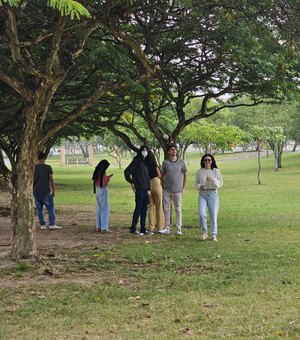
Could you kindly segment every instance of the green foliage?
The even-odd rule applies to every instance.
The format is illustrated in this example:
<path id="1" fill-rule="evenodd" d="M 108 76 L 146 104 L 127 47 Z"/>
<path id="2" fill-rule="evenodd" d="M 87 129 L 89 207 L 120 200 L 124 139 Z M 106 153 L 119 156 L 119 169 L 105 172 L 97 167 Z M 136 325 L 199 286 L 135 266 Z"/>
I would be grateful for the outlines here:
<path id="1" fill-rule="evenodd" d="M 268 143 L 270 144 L 275 142 L 275 141 L 279 142 L 279 143 L 284 141 L 285 137 L 283 133 L 283 129 L 280 127 L 275 127 L 257 126 L 253 126 L 251 130 L 253 138 L 257 140 L 261 143 Z"/>
<path id="2" fill-rule="evenodd" d="M 71 0 L 49 0 L 49 6 L 53 8 L 58 10 L 63 16 L 70 16 L 72 20 L 76 17 L 78 20 L 82 16 L 89 18 L 91 16 L 89 12 L 82 4 L 77 1 Z"/>
<path id="3" fill-rule="evenodd" d="M 2 6 L 6 3 L 11 6 L 17 7 L 16 6 L 22 1 L 20 0 L 0 0 L 0 6 Z"/>
<path id="4" fill-rule="evenodd" d="M 231 151 L 233 148 L 241 143 L 244 136 L 244 132 L 237 127 L 224 124 L 216 124 L 212 122 L 208 122 L 207 120 L 200 120 L 202 121 L 193 124 L 184 130 L 180 135 L 180 141 L 188 144 L 188 145 L 193 143 L 197 144 L 207 153 L 212 153 L 214 154 L 218 152 Z"/>
<path id="5" fill-rule="evenodd" d="M 89 12 L 80 2 L 72 0 L 49 0 L 48 2 L 49 6 L 53 8 L 58 10 L 62 16 L 70 16 L 73 21 L 74 19 L 75 18 L 80 19 L 81 16 L 85 17 L 90 18 L 91 16 Z M 0 6 L 2 6 L 6 3 L 11 6 L 17 7 L 21 2 L 20 0 L 0 0 Z"/>

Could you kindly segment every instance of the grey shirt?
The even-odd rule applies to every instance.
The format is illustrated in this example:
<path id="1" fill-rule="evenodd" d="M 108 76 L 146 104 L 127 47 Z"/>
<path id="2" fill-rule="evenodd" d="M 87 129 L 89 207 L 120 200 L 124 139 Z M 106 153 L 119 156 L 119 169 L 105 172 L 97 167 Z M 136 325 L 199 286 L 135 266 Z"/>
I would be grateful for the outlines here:
<path id="1" fill-rule="evenodd" d="M 183 173 L 187 173 L 187 169 L 184 161 L 179 159 L 175 160 L 177 161 L 164 160 L 162 164 L 162 171 L 161 171 L 164 177 L 164 188 L 163 188 L 166 192 L 175 193 L 179 193 L 183 191 Z"/>

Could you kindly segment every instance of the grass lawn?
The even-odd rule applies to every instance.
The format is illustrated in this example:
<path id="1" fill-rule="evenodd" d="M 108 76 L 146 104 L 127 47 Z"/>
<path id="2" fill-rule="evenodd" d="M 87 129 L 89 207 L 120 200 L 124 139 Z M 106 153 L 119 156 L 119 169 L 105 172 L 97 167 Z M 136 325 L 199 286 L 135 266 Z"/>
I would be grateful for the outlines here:
<path id="1" fill-rule="evenodd" d="M 0 277 L 7 277 L 14 283 L 0 288 L 0 339 L 182 339 L 186 338 L 197 339 L 253 339 L 300 338 L 300 273 L 299 269 L 300 255 L 300 153 L 285 153 L 283 157 L 283 168 L 275 173 L 273 156 L 262 159 L 261 185 L 257 184 L 257 160 L 253 158 L 241 160 L 221 155 L 217 157 L 218 166 L 223 176 L 224 186 L 220 189 L 219 242 L 200 241 L 200 232 L 197 219 L 197 193 L 194 189 L 194 178 L 199 165 L 199 157 L 195 154 L 189 155 L 189 182 L 183 198 L 183 237 L 173 235 L 131 236 L 128 231 L 135 201 L 129 185 L 124 181 L 123 170 L 111 165 L 109 169 L 114 175 L 110 184 L 111 229 L 118 228 L 124 231 L 121 238 L 112 233 L 110 242 L 99 243 L 99 247 L 89 246 L 80 248 L 60 249 L 61 256 L 46 261 L 54 268 L 62 268 L 68 279 L 47 281 L 37 280 L 41 275 L 41 263 L 34 264 L 20 263 L 0 269 Z M 53 164 L 57 186 L 56 204 L 58 216 L 74 206 L 95 213 L 95 198 L 93 192 L 91 177 L 93 168 L 85 166 L 59 168 L 57 161 L 49 159 L 49 164 Z M 84 226 L 89 231 L 94 225 Z"/>

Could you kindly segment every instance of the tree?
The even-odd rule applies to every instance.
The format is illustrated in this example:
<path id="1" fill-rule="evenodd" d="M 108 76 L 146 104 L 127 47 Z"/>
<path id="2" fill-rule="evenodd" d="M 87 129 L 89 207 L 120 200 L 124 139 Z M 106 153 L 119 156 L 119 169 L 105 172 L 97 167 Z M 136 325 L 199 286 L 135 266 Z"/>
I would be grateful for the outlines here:
<path id="1" fill-rule="evenodd" d="M 137 44 L 131 44 L 131 40 L 123 44 L 121 37 L 115 38 L 106 20 L 107 16 L 115 24 L 124 11 L 117 1 L 104 2 L 90 9 L 94 17 L 72 21 L 68 15 L 77 17 L 75 7 L 81 5 L 74 1 L 49 1 L 54 10 L 43 3 L 33 2 L 23 2 L 21 7 L 18 1 L 0 2 L 3 7 L 0 16 L 2 26 L 1 37 L 3 53 L 0 58 L 0 84 L 1 96 L 6 99 L 1 105 L 0 147 L 6 154 L 11 162 L 12 170 L 11 176 L 12 192 L 11 204 L 13 233 L 12 256 L 16 259 L 36 256 L 34 213 L 32 195 L 33 171 L 38 150 L 45 149 L 56 141 L 61 130 L 81 116 L 103 96 L 118 87 L 125 87 L 129 77 L 124 72 L 122 62 L 132 46 L 131 52 L 143 56 L 142 52 Z M 109 45 L 114 54 L 104 59 L 96 60 L 104 45 Z M 145 61 L 144 76 L 152 72 L 150 67 Z M 99 52 L 93 49 L 94 41 L 91 36 L 96 39 Z M 74 11 L 69 12 L 63 5 L 72 5 Z M 84 88 L 84 96 L 78 94 L 78 88 Z M 127 40 L 125 34 L 123 40 Z"/>
<path id="2" fill-rule="evenodd" d="M 280 166 L 281 168 L 281 157 L 285 138 L 282 128 L 278 127 L 273 128 L 264 126 L 253 126 L 251 130 L 253 138 L 256 142 L 256 147 L 258 155 L 258 174 L 257 176 L 258 184 L 261 184 L 260 176 L 261 166 L 260 156 L 263 146 L 267 144 L 271 147 L 274 152 L 275 160 L 275 170 L 276 172 Z"/>
<path id="3" fill-rule="evenodd" d="M 145 52 L 156 66 L 158 77 L 146 79 L 137 92 L 133 91 L 125 94 L 121 89 L 115 96 L 122 106 L 130 107 L 135 117 L 139 117 L 147 122 L 148 127 L 164 150 L 171 141 L 179 142 L 178 136 L 187 126 L 200 119 L 209 117 L 220 111 L 229 107 L 246 106 L 253 106 L 265 100 L 283 99 L 287 91 L 293 89 L 293 67 L 294 55 L 279 43 L 267 20 L 261 22 L 261 7 L 258 11 L 252 2 L 219 2 L 212 7 L 210 1 L 197 1 L 165 3 L 158 6 L 151 6 L 147 0 L 144 10 L 135 12 L 131 19 L 131 32 L 139 37 L 139 43 L 145 46 Z M 117 120 L 113 127 L 115 133 L 120 128 L 134 131 L 139 135 L 138 124 L 121 122 Z M 194 111 L 189 109 L 189 103 L 195 98 L 199 98 L 198 104 Z M 236 100 L 246 94 L 252 99 L 244 102 Z M 133 55 L 140 70 L 139 60 Z M 268 7 L 268 3 L 264 1 L 264 6 Z"/>

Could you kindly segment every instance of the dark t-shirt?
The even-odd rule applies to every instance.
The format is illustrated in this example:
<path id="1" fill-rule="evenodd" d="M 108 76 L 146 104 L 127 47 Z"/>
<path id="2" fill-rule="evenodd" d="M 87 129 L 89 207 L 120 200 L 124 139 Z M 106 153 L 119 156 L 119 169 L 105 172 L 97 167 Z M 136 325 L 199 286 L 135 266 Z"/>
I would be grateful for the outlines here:
<path id="1" fill-rule="evenodd" d="M 153 162 L 152 162 L 148 164 L 148 168 L 149 174 L 150 179 L 152 179 L 156 177 L 158 177 L 157 170 L 157 165 Z"/>
<path id="2" fill-rule="evenodd" d="M 36 194 L 46 194 L 50 192 L 50 187 L 49 183 L 50 179 L 50 175 L 54 173 L 51 166 L 46 164 L 36 164 L 35 169 L 34 176 L 33 193 Z"/>

